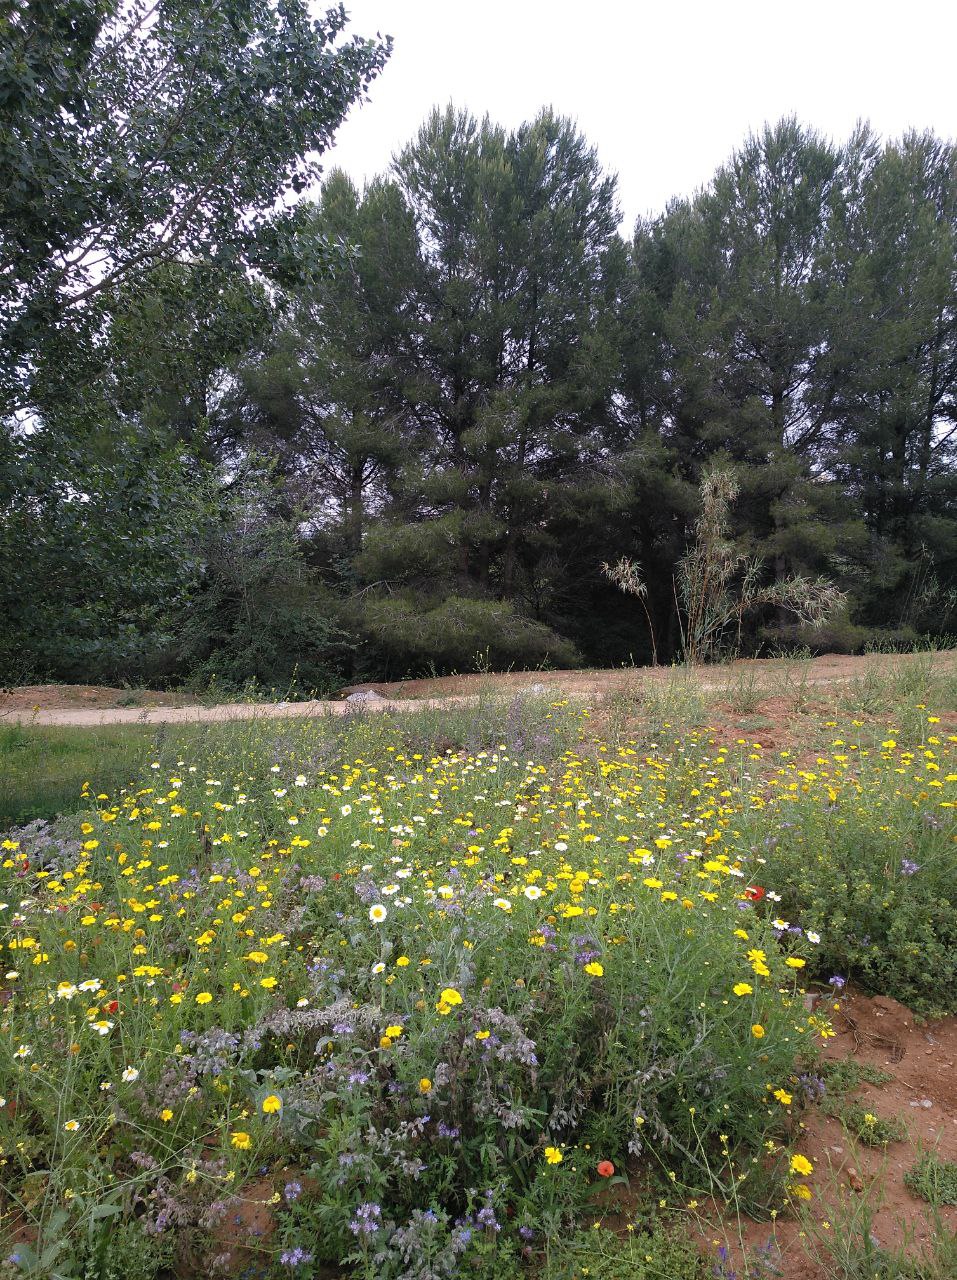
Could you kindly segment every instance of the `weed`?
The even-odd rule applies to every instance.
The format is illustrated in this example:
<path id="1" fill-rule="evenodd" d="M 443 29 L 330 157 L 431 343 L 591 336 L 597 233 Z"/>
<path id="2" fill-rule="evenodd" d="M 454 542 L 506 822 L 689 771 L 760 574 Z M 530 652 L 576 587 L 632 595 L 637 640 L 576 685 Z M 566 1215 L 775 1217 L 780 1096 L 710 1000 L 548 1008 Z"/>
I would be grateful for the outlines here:
<path id="1" fill-rule="evenodd" d="M 904 1182 L 912 1192 L 932 1205 L 957 1205 L 957 1162 L 942 1160 L 936 1152 L 923 1152 L 913 1166 L 904 1174 Z"/>
<path id="2" fill-rule="evenodd" d="M 724 692 L 724 696 L 732 711 L 739 716 L 751 715 L 757 710 L 765 696 L 765 692 L 758 684 L 753 669 L 749 669 L 745 672 L 739 672 L 729 684 Z"/>
<path id="3" fill-rule="evenodd" d="M 876 1147 L 887 1147 L 889 1143 L 907 1140 L 907 1128 L 898 1118 L 884 1119 L 862 1104 L 840 1104 L 834 1111 L 846 1133 L 851 1137 L 867 1146 Z"/>
<path id="4" fill-rule="evenodd" d="M 579 1280 L 582 1276 L 595 1280 L 693 1280 L 703 1280 L 715 1274 L 685 1231 L 657 1223 L 649 1229 L 630 1230 L 622 1237 L 606 1229 L 594 1229 L 580 1233 L 548 1261 L 542 1273 L 542 1280 Z"/>
<path id="5" fill-rule="evenodd" d="M 889 1082 L 894 1078 L 891 1074 L 858 1059 L 849 1057 L 822 1063 L 820 1069 L 829 1096 L 838 1096 L 845 1095 L 865 1084 L 879 1086 Z"/>

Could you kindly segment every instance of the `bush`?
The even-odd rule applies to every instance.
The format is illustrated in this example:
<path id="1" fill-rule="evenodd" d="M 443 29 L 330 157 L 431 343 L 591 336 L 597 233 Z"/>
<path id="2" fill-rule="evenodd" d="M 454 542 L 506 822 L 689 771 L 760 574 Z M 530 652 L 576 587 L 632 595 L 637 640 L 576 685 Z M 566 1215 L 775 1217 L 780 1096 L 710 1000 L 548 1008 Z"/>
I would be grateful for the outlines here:
<path id="1" fill-rule="evenodd" d="M 410 594 L 368 599 L 363 604 L 358 625 L 372 646 L 394 667 L 403 672 L 411 670 L 470 671 L 482 665 L 493 670 L 540 667 L 546 663 L 557 666 L 576 666 L 579 659 L 572 644 L 546 626 L 521 615 L 511 603 L 458 596 L 447 597 L 440 602 L 424 600 Z"/>

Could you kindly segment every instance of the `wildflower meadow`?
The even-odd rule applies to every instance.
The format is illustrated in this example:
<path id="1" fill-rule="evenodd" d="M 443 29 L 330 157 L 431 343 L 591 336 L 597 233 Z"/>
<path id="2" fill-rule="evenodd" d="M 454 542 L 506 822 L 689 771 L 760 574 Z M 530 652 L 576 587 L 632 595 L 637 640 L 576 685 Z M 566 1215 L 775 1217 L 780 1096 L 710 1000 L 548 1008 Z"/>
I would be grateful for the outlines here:
<path id="1" fill-rule="evenodd" d="M 780 748 L 736 731 L 659 725 L 653 734 L 610 734 L 580 704 L 533 698 L 532 725 L 478 747 L 416 744 L 402 725 L 361 715 L 329 745 L 310 722 L 233 727 L 178 754 L 168 741 L 129 784 L 110 794 L 88 780 L 80 812 L 40 838 L 31 827 L 4 840 L 1 882 L 0 1156 L 4 1275 L 141 1278 L 197 1275 L 395 1278 L 534 1275 L 724 1276 L 672 1226 L 698 1202 L 769 1218 L 799 1211 L 816 1197 L 816 1154 L 800 1145 L 802 1111 L 813 1102 L 818 1055 L 832 1033 L 829 1014 L 849 977 L 931 1014 L 957 1008 L 954 815 L 957 738 L 924 706 L 895 734 L 845 715 L 822 722 L 820 747 Z M 583 1262 L 577 1232 L 610 1215 L 626 1215 L 633 1266 Z"/>

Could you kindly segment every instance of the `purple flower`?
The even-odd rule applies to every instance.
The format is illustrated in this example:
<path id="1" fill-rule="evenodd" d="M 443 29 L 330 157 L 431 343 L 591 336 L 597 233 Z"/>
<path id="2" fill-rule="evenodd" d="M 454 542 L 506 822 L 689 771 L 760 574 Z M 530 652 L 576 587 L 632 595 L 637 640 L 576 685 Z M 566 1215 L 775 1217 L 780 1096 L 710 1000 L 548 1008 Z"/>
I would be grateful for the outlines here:
<path id="1" fill-rule="evenodd" d="M 291 1181 L 284 1187 L 284 1198 L 288 1204 L 294 1203 L 301 1195 L 303 1190 L 301 1184 L 297 1181 Z"/>
<path id="2" fill-rule="evenodd" d="M 313 1254 L 307 1252 L 297 1245 L 294 1249 L 283 1251 L 280 1256 L 280 1264 L 294 1268 L 298 1266 L 302 1263 L 307 1263 L 313 1261 Z"/>
<path id="3" fill-rule="evenodd" d="M 846 985 L 846 979 L 838 975 L 834 975 L 829 980 L 829 984 L 839 991 L 843 989 Z"/>
<path id="4" fill-rule="evenodd" d="M 901 861 L 901 874 L 907 876 L 911 876 L 917 873 L 921 868 L 918 863 L 906 858 Z"/>
<path id="5" fill-rule="evenodd" d="M 349 1229 L 356 1236 L 361 1234 L 370 1235 L 374 1234 L 380 1229 L 381 1213 L 381 1207 L 374 1203 L 364 1203 L 357 1208 L 354 1219 L 349 1222 Z"/>

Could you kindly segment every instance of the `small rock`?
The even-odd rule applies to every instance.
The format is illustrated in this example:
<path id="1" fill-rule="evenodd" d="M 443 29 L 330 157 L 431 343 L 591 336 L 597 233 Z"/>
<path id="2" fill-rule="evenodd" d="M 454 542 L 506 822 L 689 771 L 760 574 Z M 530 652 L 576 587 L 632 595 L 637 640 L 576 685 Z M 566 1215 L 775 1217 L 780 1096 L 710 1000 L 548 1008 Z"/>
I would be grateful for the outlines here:
<path id="1" fill-rule="evenodd" d="M 528 690 L 529 693 L 537 695 L 543 694 L 547 691 L 545 685 L 539 682 L 536 682 L 531 685 Z"/>
<path id="2" fill-rule="evenodd" d="M 862 1179 L 855 1167 L 849 1167 L 846 1171 L 850 1188 L 856 1192 L 862 1192 L 864 1188 Z"/>
<path id="3" fill-rule="evenodd" d="M 348 694 L 345 700 L 349 702 L 371 702 L 384 700 L 380 694 L 373 690 L 363 690 Z"/>

